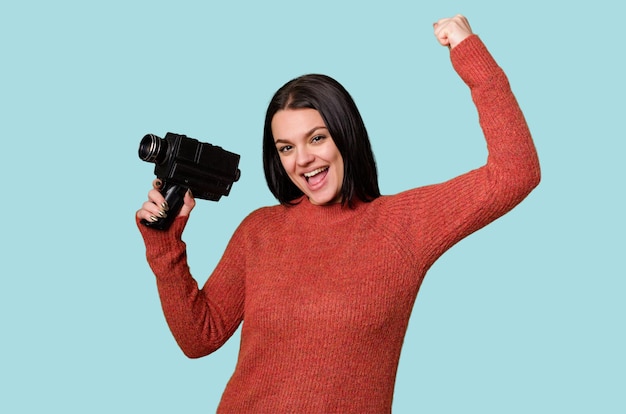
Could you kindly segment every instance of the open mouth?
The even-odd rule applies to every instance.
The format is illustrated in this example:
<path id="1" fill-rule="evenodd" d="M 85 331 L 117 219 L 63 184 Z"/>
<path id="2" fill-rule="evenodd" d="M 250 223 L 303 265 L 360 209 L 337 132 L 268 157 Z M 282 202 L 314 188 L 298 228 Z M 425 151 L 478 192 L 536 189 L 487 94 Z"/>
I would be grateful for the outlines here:
<path id="1" fill-rule="evenodd" d="M 323 167 L 303 174 L 305 179 L 309 184 L 314 185 L 319 183 L 325 177 L 329 167 Z"/>

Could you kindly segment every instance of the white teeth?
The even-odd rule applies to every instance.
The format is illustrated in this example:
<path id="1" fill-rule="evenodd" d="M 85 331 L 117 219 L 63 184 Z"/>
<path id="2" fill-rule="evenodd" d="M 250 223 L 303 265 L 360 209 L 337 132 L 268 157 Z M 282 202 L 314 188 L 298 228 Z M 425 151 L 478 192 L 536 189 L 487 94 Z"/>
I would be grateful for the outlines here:
<path id="1" fill-rule="evenodd" d="M 310 172 L 304 173 L 304 175 L 307 179 L 308 178 L 312 177 L 321 172 L 327 169 L 327 167 L 322 167 L 324 168 L 319 168 Z"/>

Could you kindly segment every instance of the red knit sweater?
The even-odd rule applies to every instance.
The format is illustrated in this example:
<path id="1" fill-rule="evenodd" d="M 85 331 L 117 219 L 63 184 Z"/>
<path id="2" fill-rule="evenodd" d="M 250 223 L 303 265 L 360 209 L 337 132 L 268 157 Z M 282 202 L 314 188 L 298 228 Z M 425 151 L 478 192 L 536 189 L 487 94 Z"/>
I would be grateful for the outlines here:
<path id="1" fill-rule="evenodd" d="M 398 361 L 411 310 L 424 275 L 437 258 L 454 244 L 513 208 L 539 183 L 539 163 L 527 125 L 503 73 L 477 36 L 471 36 L 450 52 L 454 68 L 471 89 L 489 150 L 487 165 L 441 184 L 414 189 L 392 196 L 383 196 L 369 203 L 358 202 L 354 210 L 340 205 L 316 206 L 303 199 L 298 205 L 261 208 L 247 217 L 236 230 L 218 266 L 201 290 L 188 271 L 184 241 L 180 238 L 187 219 L 178 218 L 167 233 L 139 226 L 146 243 L 148 261 L 156 276 L 162 307 L 171 330 L 184 353 L 190 357 L 201 357 L 218 349 L 243 322 L 238 363 L 223 395 L 218 413 L 390 413 Z"/>

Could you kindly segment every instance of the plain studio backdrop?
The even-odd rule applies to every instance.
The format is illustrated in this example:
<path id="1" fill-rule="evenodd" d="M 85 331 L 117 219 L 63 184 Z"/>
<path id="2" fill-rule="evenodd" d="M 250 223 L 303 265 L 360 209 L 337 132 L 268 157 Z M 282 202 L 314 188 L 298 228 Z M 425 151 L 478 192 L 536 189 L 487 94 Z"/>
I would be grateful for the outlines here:
<path id="1" fill-rule="evenodd" d="M 7 413 L 139 413 L 214 412 L 237 358 L 238 333 L 218 352 L 199 360 L 186 359 L 176 345 L 163 318 L 154 281 L 133 219 L 153 180 L 153 166 L 138 159 L 136 150 L 143 134 L 181 133 L 241 154 L 242 178 L 219 203 L 200 201 L 185 232 L 193 275 L 203 284 L 237 225 L 251 210 L 276 203 L 265 185 L 261 159 L 263 113 L 273 92 L 290 78 L 313 72 L 330 74 L 346 86 L 362 111 L 377 159 L 382 192 L 388 194 L 449 179 L 483 164 L 487 153 L 468 89 L 452 70 L 447 49 L 438 45 L 432 33 L 432 22 L 462 12 L 505 70 L 530 125 L 542 163 L 544 181 L 518 208 L 448 251 L 429 272 L 417 298 L 400 361 L 393 407 L 395 413 L 626 413 L 624 232 L 624 85 L 622 4 L 618 1 L 572 2 L 527 1 L 513 4 L 499 1 L 337 1 L 297 2 L 271 1 L 160 1 L 39 1 L 5 2 L 0 7 L 1 83 L 0 94 L 1 171 L 0 350 L 0 411 Z"/>

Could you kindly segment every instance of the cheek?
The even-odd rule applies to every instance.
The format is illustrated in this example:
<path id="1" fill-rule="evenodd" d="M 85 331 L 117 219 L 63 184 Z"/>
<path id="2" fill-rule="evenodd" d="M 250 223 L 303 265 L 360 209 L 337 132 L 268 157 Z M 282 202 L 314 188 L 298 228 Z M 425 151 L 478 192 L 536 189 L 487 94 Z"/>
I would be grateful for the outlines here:
<path id="1" fill-rule="evenodd" d="M 340 153 L 337 151 L 335 155 L 334 162 L 336 165 L 339 171 L 343 174 L 344 166 L 343 159 Z"/>
<path id="2" fill-rule="evenodd" d="M 293 162 L 291 162 L 290 157 L 284 157 L 279 155 L 279 160 L 283 168 L 287 174 L 291 174 L 291 173 L 293 169 Z"/>

